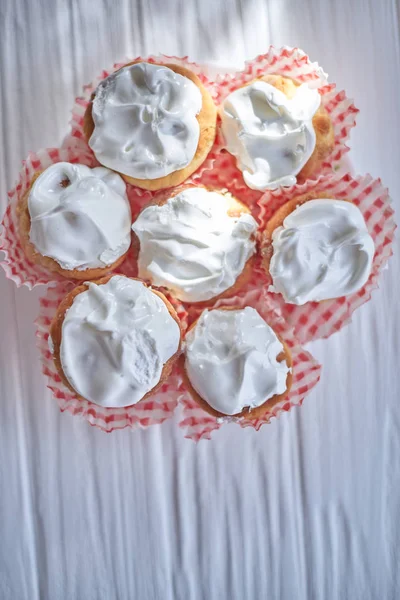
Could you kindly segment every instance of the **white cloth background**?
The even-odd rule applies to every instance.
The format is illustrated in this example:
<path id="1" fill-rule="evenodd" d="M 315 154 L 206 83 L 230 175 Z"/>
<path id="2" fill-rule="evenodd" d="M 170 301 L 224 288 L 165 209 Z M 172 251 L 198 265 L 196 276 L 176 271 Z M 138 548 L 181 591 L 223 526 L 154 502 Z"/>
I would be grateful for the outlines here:
<path id="1" fill-rule="evenodd" d="M 197 445 L 183 437 L 174 420 L 146 431 L 122 431 L 107 435 L 77 418 L 60 414 L 44 383 L 35 346 L 33 322 L 42 290 L 18 289 L 0 273 L 0 600 L 226 600 L 375 600 L 393 600 L 400 597 L 400 395 L 399 246 L 396 251 L 371 302 L 356 313 L 352 325 L 327 341 L 315 343 L 311 349 L 324 365 L 322 380 L 301 409 L 290 412 L 257 433 L 230 425 Z M 59 144 L 67 129 L 74 97 L 101 69 L 127 56 L 160 52 L 188 56 L 195 60 L 237 64 L 266 50 L 269 44 L 299 46 L 320 64 L 361 109 L 356 130 L 351 135 L 352 159 L 356 172 L 380 176 L 389 187 L 396 207 L 400 208 L 399 157 L 400 114 L 399 7 L 396 0 L 154 0 L 2 0 L 0 4 L 0 42 L 1 212 L 6 208 L 6 192 L 14 182 L 22 160 L 30 150 Z"/>

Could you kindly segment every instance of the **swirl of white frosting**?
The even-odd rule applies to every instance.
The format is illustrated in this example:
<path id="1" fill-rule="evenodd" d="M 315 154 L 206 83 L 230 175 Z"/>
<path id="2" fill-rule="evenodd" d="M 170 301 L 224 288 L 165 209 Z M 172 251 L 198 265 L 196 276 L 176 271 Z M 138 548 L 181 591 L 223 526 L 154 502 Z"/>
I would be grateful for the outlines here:
<path id="1" fill-rule="evenodd" d="M 30 233 L 30 241 L 43 256 L 51 257 L 65 270 L 82 270 L 109 266 L 129 250 L 131 239 L 131 213 L 124 182 L 119 175 L 103 167 L 90 168 L 84 165 L 62 162 L 54 164 L 45 170 L 36 180 L 31 189 L 28 200 L 28 208 L 31 222 Z"/>
<path id="2" fill-rule="evenodd" d="M 121 173 L 137 179 L 156 179 L 188 166 L 193 159 L 199 142 L 200 128 L 196 115 L 200 112 L 202 105 L 202 95 L 195 83 L 167 67 L 148 63 L 138 63 L 124 67 L 111 75 L 99 84 L 93 101 L 92 114 L 95 127 L 90 139 L 89 144 L 100 163 Z"/>
<path id="3" fill-rule="evenodd" d="M 369 278 L 375 249 L 373 239 L 369 234 L 362 214 L 358 208 L 350 202 L 333 199 L 314 199 L 306 202 L 297 208 L 284 219 L 283 225 L 275 229 L 272 236 L 273 253 L 269 268 L 273 283 L 269 290 L 282 294 L 286 302 L 299 305 L 312 301 L 319 301 L 349 295 L 361 289 Z"/>
<path id="4" fill-rule="evenodd" d="M 284 93 L 265 81 L 256 81 L 246 86 L 235 90 L 224 100 L 221 111 L 222 129 L 228 151 L 236 158 L 238 167 L 243 173 L 244 180 L 248 187 L 257 190 L 273 189 L 282 186 L 289 186 L 296 183 L 296 177 L 312 155 L 316 142 L 316 135 L 311 121 L 320 104 L 321 98 L 317 90 L 309 88 L 307 84 L 301 84 L 292 99 L 288 99 Z"/>
<path id="5" fill-rule="evenodd" d="M 155 285 L 168 287 L 181 300 L 191 302 L 205 301 L 218 295 L 234 285 L 237 278 L 243 270 L 247 261 L 255 251 L 254 235 L 257 228 L 257 222 L 250 214 L 244 213 L 237 217 L 229 216 L 228 211 L 230 207 L 229 196 L 201 188 L 189 188 L 169 199 L 165 204 L 148 206 L 142 211 L 131 227 L 140 240 L 140 248 L 138 262 L 140 278 L 149 280 Z"/>
<path id="6" fill-rule="evenodd" d="M 107 283 L 99 285 L 89 282 L 88 289 L 75 297 L 71 306 L 66 313 L 62 326 L 60 358 L 63 371 L 71 386 L 83 397 L 99 405 L 107 407 L 121 407 L 136 404 L 142 397 L 159 383 L 164 364 L 178 351 L 180 340 L 180 328 L 169 312 L 164 301 L 141 282 L 121 276 L 113 276 Z"/>
<path id="7" fill-rule="evenodd" d="M 290 370 L 285 360 L 278 362 L 277 357 L 283 350 L 283 346 L 272 329 L 262 318 L 254 308 L 247 307 L 239 310 L 218 310 L 204 311 L 195 325 L 186 336 L 185 361 L 185 370 L 194 389 L 212 408 L 226 415 L 239 414 L 245 407 L 256 408 L 275 395 L 284 393 L 287 388 L 287 376 Z"/>

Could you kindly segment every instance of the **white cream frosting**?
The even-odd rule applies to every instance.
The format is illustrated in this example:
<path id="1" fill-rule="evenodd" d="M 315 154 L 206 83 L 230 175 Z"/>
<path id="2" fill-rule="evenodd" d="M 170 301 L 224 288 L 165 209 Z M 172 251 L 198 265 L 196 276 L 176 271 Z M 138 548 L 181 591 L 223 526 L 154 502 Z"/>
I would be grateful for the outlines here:
<path id="1" fill-rule="evenodd" d="M 171 198 L 162 206 L 152 205 L 145 208 L 131 227 L 140 240 L 140 249 L 138 263 L 140 277 L 149 280 L 155 285 L 168 287 L 180 300 L 191 302 L 205 301 L 218 295 L 232 286 L 244 268 L 247 261 L 255 251 L 254 235 L 257 228 L 257 222 L 250 214 L 244 213 L 238 217 L 228 216 L 229 202 L 230 196 L 200 188 L 189 188 Z"/>
<path id="2" fill-rule="evenodd" d="M 167 67 L 143 62 L 124 67 L 107 78 L 99 84 L 93 101 L 92 114 L 95 127 L 89 143 L 100 163 L 130 177 L 141 179 L 156 179 L 188 166 L 193 159 L 199 142 L 200 128 L 196 115 L 200 112 L 202 105 L 202 95 L 195 83 Z"/>
<path id="3" fill-rule="evenodd" d="M 284 393 L 287 388 L 287 376 L 290 370 L 285 360 L 278 362 L 277 357 L 283 350 L 283 346 L 272 329 L 252 306 L 237 310 L 220 310 L 204 311 L 195 326 L 186 334 L 185 363 L 186 373 L 194 389 L 212 408 L 226 415 L 239 414 L 245 407 L 256 408 L 275 395 Z"/>
<path id="4" fill-rule="evenodd" d="M 31 222 L 30 233 L 30 241 L 43 256 L 52 257 L 63 269 L 70 270 L 77 269 L 102 268 L 110 265 L 127 252 L 131 242 L 131 213 L 124 182 L 119 175 L 103 167 L 90 168 L 84 165 L 61 162 L 48 167 L 34 182 L 28 198 L 28 208 Z"/>
<path id="5" fill-rule="evenodd" d="M 289 186 L 296 183 L 296 177 L 312 155 L 316 142 L 316 135 L 311 121 L 320 104 L 321 98 L 317 90 L 309 88 L 307 84 L 300 85 L 293 98 L 288 99 L 284 93 L 265 81 L 257 81 L 249 85 L 235 90 L 224 100 L 221 111 L 222 129 L 228 151 L 237 158 L 237 167 L 243 172 L 243 177 L 248 187 L 257 190 L 273 189 L 282 186 Z"/>
<path id="6" fill-rule="evenodd" d="M 273 283 L 269 290 L 282 294 L 286 302 L 301 305 L 309 301 L 319 301 L 349 295 L 361 289 L 369 278 L 375 249 L 373 239 L 369 234 L 362 213 L 354 204 L 342 200 L 328 199 L 315 199 L 302 204 L 284 219 L 283 226 L 276 228 L 272 235 L 273 253 L 269 268 Z"/>
<path id="7" fill-rule="evenodd" d="M 63 321 L 60 354 L 62 369 L 71 386 L 83 397 L 99 405 L 107 407 L 121 407 L 135 404 L 141 400 L 146 393 L 159 383 L 164 364 L 178 351 L 180 340 L 180 327 L 170 314 L 166 305 L 161 299 L 141 282 L 121 276 L 113 276 L 107 283 L 100 285 L 91 282 L 88 289 L 76 296 Z"/>

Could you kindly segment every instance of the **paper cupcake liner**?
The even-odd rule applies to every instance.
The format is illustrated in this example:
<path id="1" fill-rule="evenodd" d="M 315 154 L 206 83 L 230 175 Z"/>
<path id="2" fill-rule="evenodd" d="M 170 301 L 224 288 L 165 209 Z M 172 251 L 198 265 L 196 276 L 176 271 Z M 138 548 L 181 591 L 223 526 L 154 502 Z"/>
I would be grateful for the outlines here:
<path id="1" fill-rule="evenodd" d="M 53 164 L 64 161 L 74 163 L 78 163 L 93 167 L 98 165 L 92 153 L 88 152 L 87 147 L 79 140 L 69 137 L 61 148 L 42 149 L 29 155 L 23 164 L 17 183 L 13 189 L 8 193 L 9 202 L 2 221 L 2 226 L 0 234 L 0 248 L 4 253 L 4 257 L 0 263 L 8 278 L 14 281 L 17 286 L 25 285 L 30 289 L 38 285 L 66 281 L 64 277 L 33 263 L 26 257 L 20 241 L 17 211 L 17 206 L 30 186 L 34 176 Z M 127 194 L 131 205 L 132 217 L 135 218 L 140 210 L 151 198 L 150 194 L 138 195 L 134 186 L 127 186 Z M 132 276 L 134 272 L 130 252 L 126 260 L 116 271 Z"/>
<path id="2" fill-rule="evenodd" d="M 203 439 L 210 439 L 212 432 L 227 423 L 235 422 L 242 427 L 252 427 L 258 431 L 262 425 L 270 422 L 271 418 L 278 417 L 281 413 L 289 410 L 294 406 L 300 406 L 306 396 L 319 381 L 322 367 L 310 354 L 301 347 L 293 332 L 293 327 L 287 323 L 268 294 L 263 289 L 254 289 L 235 297 L 219 301 L 215 304 L 215 308 L 222 306 L 240 307 L 253 306 L 265 320 L 285 341 L 291 350 L 293 362 L 293 381 L 291 389 L 287 396 L 271 410 L 267 411 L 263 417 L 256 419 L 231 417 L 217 418 L 207 413 L 193 400 L 187 390 L 180 398 L 183 409 L 182 419 L 179 424 L 184 430 L 186 437 L 196 441 Z"/>
<path id="3" fill-rule="evenodd" d="M 258 218 L 259 207 L 258 202 L 262 194 L 258 191 L 253 190 L 244 185 L 238 178 L 238 171 L 234 157 L 224 150 L 219 147 L 216 154 L 213 169 L 203 172 L 196 182 L 210 189 L 225 190 L 229 192 L 236 198 L 247 205 L 252 211 L 253 217 Z"/>
<path id="4" fill-rule="evenodd" d="M 47 379 L 47 386 L 52 392 L 57 402 L 61 412 L 68 412 L 73 415 L 79 415 L 93 425 L 107 432 L 127 427 L 136 428 L 144 428 L 161 423 L 171 417 L 177 405 L 179 397 L 184 392 L 182 381 L 176 367 L 168 379 L 159 390 L 147 399 L 129 407 L 119 408 L 105 408 L 88 401 L 80 399 L 68 389 L 62 381 L 56 369 L 48 344 L 51 321 L 61 301 L 77 284 L 65 281 L 47 289 L 46 293 L 40 300 L 40 309 L 38 317 L 35 321 L 36 329 L 37 346 L 39 350 L 42 364 L 42 371 Z M 187 326 L 187 313 L 181 304 L 169 296 L 168 299 L 173 305 L 185 330 Z"/>
<path id="5" fill-rule="evenodd" d="M 346 144 L 351 130 L 356 125 L 356 116 L 358 109 L 354 106 L 353 101 L 347 98 L 344 91 L 337 91 L 336 85 L 327 81 L 327 76 L 317 62 L 311 62 L 307 55 L 301 50 L 297 48 L 275 48 L 271 46 L 267 53 L 245 63 L 245 67 L 242 71 L 221 76 L 216 80 L 218 91 L 216 98 L 218 105 L 222 102 L 226 96 L 239 87 L 266 73 L 282 75 L 296 80 L 302 83 L 306 82 L 312 87 L 317 88 L 321 96 L 321 103 L 327 111 L 333 123 L 335 138 L 334 150 L 324 163 L 321 169 L 312 179 L 317 179 L 320 175 L 330 173 L 338 169 L 344 156 L 349 150 Z M 233 179 L 237 180 L 237 186 L 247 187 L 244 181 L 240 170 L 236 168 L 236 162 L 234 158 L 226 173 L 226 186 Z M 224 151 L 224 142 L 221 134 L 217 155 Z M 263 192 L 252 192 L 260 197 Z M 220 162 L 216 156 L 216 165 Z"/>
<path id="6" fill-rule="evenodd" d="M 83 130 L 83 121 L 84 115 L 92 94 L 96 89 L 100 82 L 106 78 L 111 74 L 125 65 L 134 61 L 145 61 L 151 63 L 167 64 L 172 63 L 189 69 L 197 75 L 202 83 L 208 90 L 215 101 L 218 91 L 217 86 L 207 76 L 203 67 L 189 60 L 188 57 L 180 57 L 161 55 L 152 55 L 146 58 L 139 57 L 128 59 L 122 62 L 114 64 L 111 68 L 102 71 L 100 75 L 92 82 L 84 86 L 82 91 L 82 95 L 76 98 L 72 112 L 71 127 L 71 132 L 72 136 L 82 140 L 88 151 L 92 153 L 92 151 L 86 142 Z M 219 144 L 216 142 L 210 151 L 206 159 L 195 172 L 185 182 L 195 182 L 204 172 L 213 168 L 214 161 L 216 156 L 219 151 Z M 150 193 L 137 187 L 137 194 L 143 194 Z M 152 196 L 156 192 L 150 192 Z"/>
<path id="7" fill-rule="evenodd" d="M 372 292 L 378 287 L 378 279 L 393 251 L 393 241 L 396 225 L 388 191 L 382 184 L 380 179 L 373 179 L 370 175 L 354 177 L 348 174 L 342 176 L 324 176 L 316 181 L 309 181 L 302 185 L 296 185 L 289 188 L 283 188 L 265 193 L 259 202 L 260 211 L 259 215 L 261 223 L 260 232 L 264 231 L 266 223 L 278 208 L 295 196 L 316 191 L 328 193 L 334 198 L 351 200 L 362 212 L 369 232 L 375 242 L 375 253 L 370 277 L 363 288 L 350 296 L 319 302 L 309 302 L 301 306 L 286 304 L 281 294 L 268 294 L 281 311 L 284 318 L 294 328 L 295 334 L 301 343 L 328 337 L 350 322 L 354 310 L 370 300 Z M 270 276 L 266 275 L 263 269 L 259 267 L 259 285 L 267 289 L 271 282 Z"/>

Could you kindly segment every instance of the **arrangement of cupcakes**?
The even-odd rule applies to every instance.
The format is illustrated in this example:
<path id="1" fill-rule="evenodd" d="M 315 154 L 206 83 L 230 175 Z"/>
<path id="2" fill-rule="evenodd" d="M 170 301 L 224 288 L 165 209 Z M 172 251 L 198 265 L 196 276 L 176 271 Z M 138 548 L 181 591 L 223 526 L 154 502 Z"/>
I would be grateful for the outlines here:
<path id="1" fill-rule="evenodd" d="M 300 49 L 270 48 L 267 53 L 247 63 L 242 71 L 209 79 L 204 69 L 186 59 L 165 56 L 138 58 L 105 71 L 74 105 L 71 132 L 60 149 L 44 149 L 29 155 L 9 199 L 1 233 L 2 267 L 17 286 L 47 284 L 36 323 L 38 344 L 45 376 L 61 410 L 80 416 L 106 431 L 127 427 L 146 427 L 168 420 L 180 404 L 182 429 L 193 440 L 203 439 L 228 422 L 257 429 L 291 407 L 300 405 L 319 380 L 322 366 L 301 345 L 318 338 L 329 336 L 350 320 L 353 310 L 368 300 L 391 253 L 395 225 L 388 193 L 379 180 L 340 172 L 357 111 L 353 104 Z"/>

